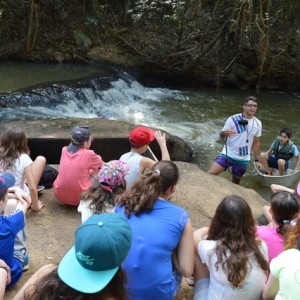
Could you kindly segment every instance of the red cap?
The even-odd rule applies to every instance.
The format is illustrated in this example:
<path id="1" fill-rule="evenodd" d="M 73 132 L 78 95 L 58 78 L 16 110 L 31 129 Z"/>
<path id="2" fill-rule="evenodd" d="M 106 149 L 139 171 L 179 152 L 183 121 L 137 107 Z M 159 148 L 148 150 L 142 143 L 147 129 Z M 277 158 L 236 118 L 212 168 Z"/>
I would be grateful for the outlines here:
<path id="1" fill-rule="evenodd" d="M 129 139 L 130 144 L 134 145 L 135 146 L 140 147 L 150 143 L 151 142 L 155 139 L 154 132 L 154 131 L 148 128 L 144 127 L 137 127 L 130 132 Z"/>

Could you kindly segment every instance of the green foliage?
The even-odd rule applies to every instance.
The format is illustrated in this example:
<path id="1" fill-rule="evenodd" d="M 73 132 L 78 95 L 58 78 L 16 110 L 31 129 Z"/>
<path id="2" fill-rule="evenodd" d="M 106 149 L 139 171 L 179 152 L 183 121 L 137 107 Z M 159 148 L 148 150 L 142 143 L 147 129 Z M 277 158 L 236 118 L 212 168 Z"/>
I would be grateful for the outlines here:
<path id="1" fill-rule="evenodd" d="M 91 45 L 117 49 L 116 53 L 129 54 L 166 72 L 191 73 L 198 77 L 205 76 L 214 77 L 216 84 L 221 86 L 224 78 L 238 66 L 243 65 L 252 70 L 257 78 L 275 78 L 282 81 L 297 78 L 299 71 L 300 50 L 299 35 L 300 1 L 265 0 L 147 0 L 34 0 L 32 25 L 37 24 L 35 31 L 29 32 L 30 6 L 31 1 L 21 1 L 7 0 L 0 3 L 0 36 L 3 49 L 23 51 L 26 45 L 22 43 L 28 36 L 32 36 L 32 53 L 58 47 L 61 51 L 72 53 L 79 50 L 82 57 L 89 47 L 74 42 L 73 31 L 83 32 L 91 41 Z M 248 84 L 259 84 L 253 81 Z"/>
<path id="2" fill-rule="evenodd" d="M 99 21 L 98 19 L 94 17 L 89 16 L 85 18 L 84 23 L 86 26 L 97 26 L 99 25 Z"/>
<path id="3" fill-rule="evenodd" d="M 163 0 L 159 1 L 153 0 L 137 0 L 132 4 L 132 8 L 127 11 L 128 15 L 132 18 L 133 22 L 135 23 L 139 21 L 161 20 L 165 21 L 174 20 L 178 20 L 181 10 L 182 12 L 186 1 L 178 0 Z"/>

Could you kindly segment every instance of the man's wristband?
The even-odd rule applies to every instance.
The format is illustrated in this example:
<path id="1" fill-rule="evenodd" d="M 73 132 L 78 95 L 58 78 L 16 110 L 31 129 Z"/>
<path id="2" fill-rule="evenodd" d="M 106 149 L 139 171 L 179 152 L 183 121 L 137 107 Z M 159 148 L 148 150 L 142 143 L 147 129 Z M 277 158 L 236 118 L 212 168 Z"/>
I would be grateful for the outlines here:
<path id="1" fill-rule="evenodd" d="M 259 162 L 259 159 L 256 159 L 253 161 L 258 162 Z"/>

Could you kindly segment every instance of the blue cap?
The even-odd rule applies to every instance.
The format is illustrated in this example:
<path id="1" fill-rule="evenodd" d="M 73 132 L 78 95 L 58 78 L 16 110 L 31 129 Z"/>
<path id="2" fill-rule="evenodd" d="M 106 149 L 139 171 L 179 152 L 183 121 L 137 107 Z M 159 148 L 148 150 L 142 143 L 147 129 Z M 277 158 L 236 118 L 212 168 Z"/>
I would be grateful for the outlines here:
<path id="1" fill-rule="evenodd" d="M 90 139 L 91 133 L 91 132 L 88 126 L 78 126 L 74 128 L 73 128 L 71 132 L 71 142 L 68 147 L 67 149 L 69 153 L 73 154 L 77 152 L 82 146 L 82 145 Z"/>
<path id="2" fill-rule="evenodd" d="M 75 244 L 66 254 L 61 261 L 58 267 L 58 274 L 62 281 L 69 286 L 74 289 L 81 292 L 91 294 L 101 291 L 112 279 L 127 256 L 131 245 L 132 233 L 129 223 L 122 217 L 114 212 L 109 214 L 94 214 L 79 227 L 75 233 Z"/>
<path id="3" fill-rule="evenodd" d="M 0 175 L 0 198 L 2 198 L 6 190 L 11 187 L 15 184 L 15 178 L 12 174 L 8 173 L 3 173 L 5 174 Z"/>

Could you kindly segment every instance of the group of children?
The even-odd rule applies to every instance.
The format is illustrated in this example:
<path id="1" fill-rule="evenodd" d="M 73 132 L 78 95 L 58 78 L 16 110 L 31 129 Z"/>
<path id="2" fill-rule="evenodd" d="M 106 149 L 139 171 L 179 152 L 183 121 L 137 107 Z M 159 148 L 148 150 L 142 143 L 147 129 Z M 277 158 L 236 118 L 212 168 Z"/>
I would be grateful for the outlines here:
<path id="1" fill-rule="evenodd" d="M 271 196 L 270 207 L 264 207 L 263 211 L 270 224 L 266 226 L 256 226 L 250 207 L 245 200 L 237 196 L 227 196 L 219 204 L 209 227 L 194 230 L 188 212 L 170 201 L 174 195 L 179 178 L 179 170 L 176 164 L 170 161 L 165 134 L 145 127 L 137 127 L 129 134 L 130 151 L 116 160 L 106 162 L 90 148 L 92 141 L 91 130 L 85 126 L 79 126 L 71 130 L 71 143 L 62 149 L 59 173 L 53 185 L 55 198 L 64 204 L 77 206 L 82 218 L 82 225 L 75 231 L 75 244 L 66 254 L 58 265 L 46 265 L 36 272 L 19 291 L 14 299 L 137 299 L 173 299 L 177 294 L 183 277 L 194 279 L 194 299 L 262 299 L 274 299 L 276 295 L 291 298 L 300 291 L 295 273 L 300 266 L 300 259 L 298 247 L 300 235 L 299 199 L 300 183 L 296 191 L 279 191 L 281 187 L 272 187 L 278 191 Z M 0 219 L 0 300 L 6 288 L 13 286 L 21 277 L 24 266 L 24 258 L 28 256 L 24 242 L 25 212 L 30 207 L 34 210 L 42 209 L 43 204 L 38 199 L 36 189 L 38 181 L 33 180 L 34 176 L 42 173 L 37 166 L 45 165 L 45 159 L 39 156 L 33 163 L 30 159 L 26 136 L 16 129 L 9 129 L 2 135 L 0 150 L 0 202 L 4 212 Z M 155 138 L 161 148 L 162 160 L 157 162 L 142 155 Z M 2 137 L 13 134 L 9 131 L 17 132 L 21 141 L 14 140 L 15 146 L 8 151 Z M 15 188 L 17 172 L 16 164 L 21 178 L 19 186 Z M 23 165 L 21 156 L 26 158 Z"/>

